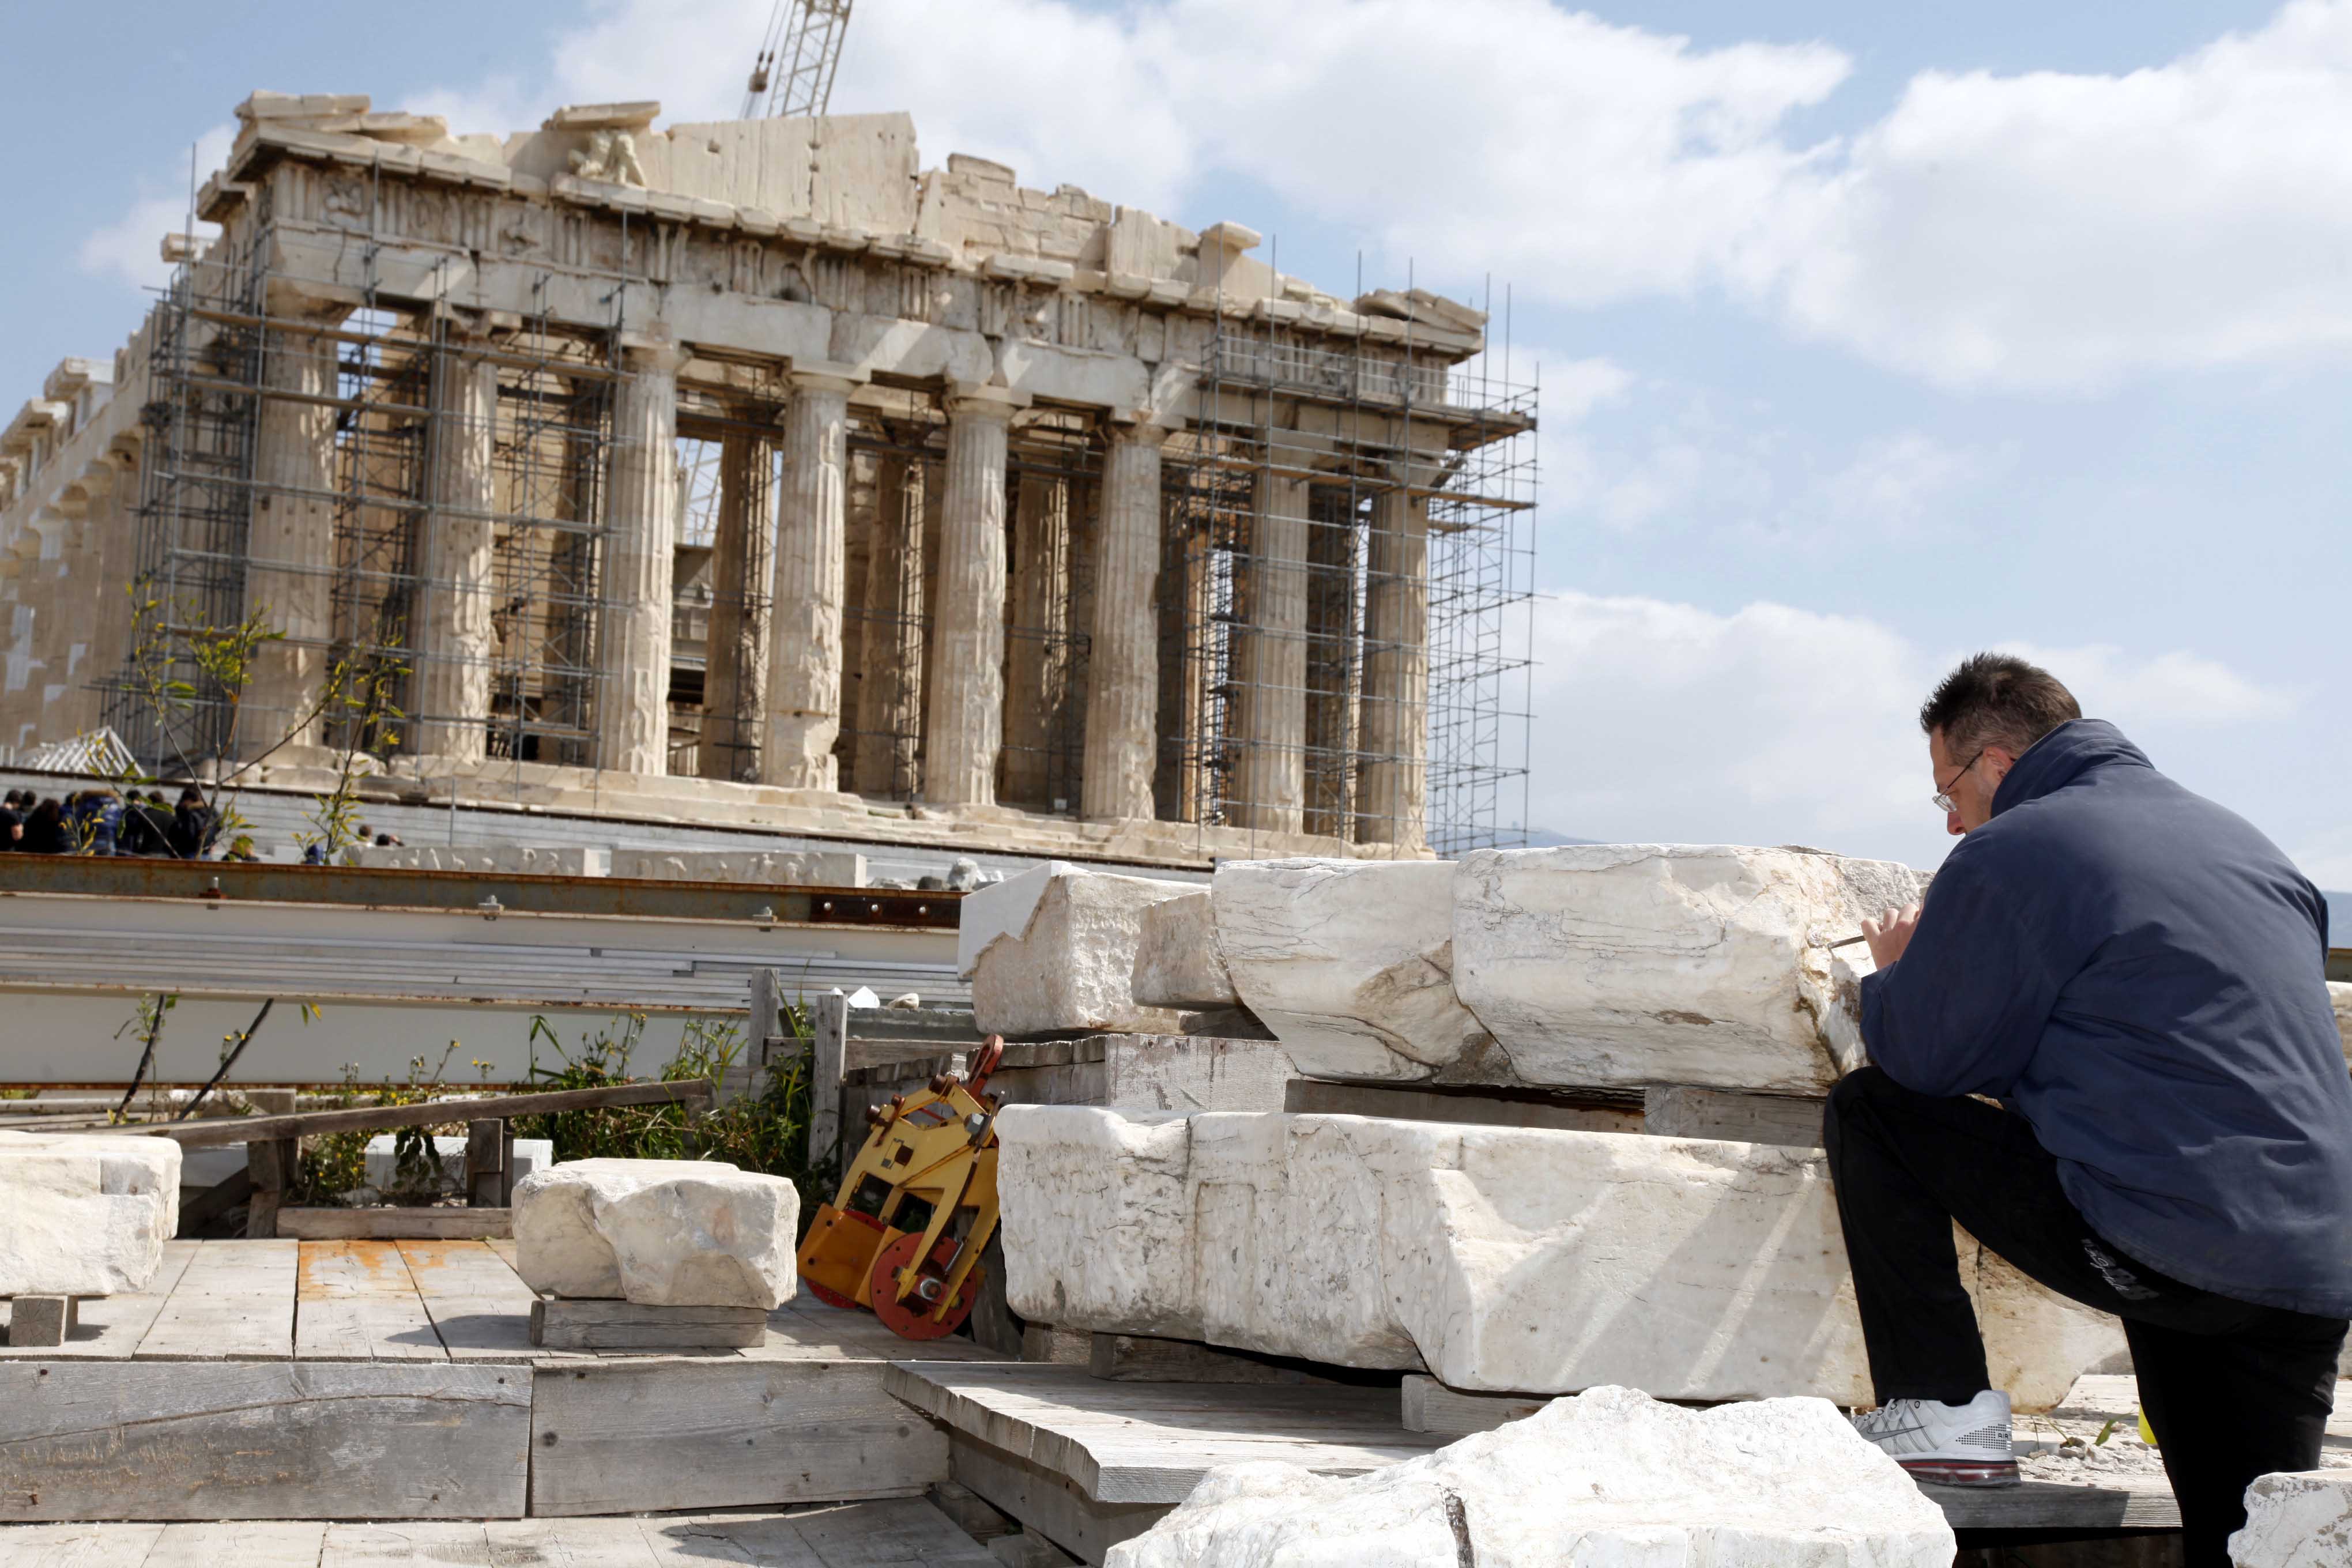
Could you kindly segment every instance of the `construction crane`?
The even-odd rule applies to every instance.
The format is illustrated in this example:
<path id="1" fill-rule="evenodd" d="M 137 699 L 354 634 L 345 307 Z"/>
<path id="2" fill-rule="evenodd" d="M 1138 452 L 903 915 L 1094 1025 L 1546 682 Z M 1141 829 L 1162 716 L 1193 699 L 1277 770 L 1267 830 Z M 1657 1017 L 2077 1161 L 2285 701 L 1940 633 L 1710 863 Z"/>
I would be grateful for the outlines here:
<path id="1" fill-rule="evenodd" d="M 853 0 L 777 0 L 749 81 L 741 118 L 819 116 L 826 113 Z"/>

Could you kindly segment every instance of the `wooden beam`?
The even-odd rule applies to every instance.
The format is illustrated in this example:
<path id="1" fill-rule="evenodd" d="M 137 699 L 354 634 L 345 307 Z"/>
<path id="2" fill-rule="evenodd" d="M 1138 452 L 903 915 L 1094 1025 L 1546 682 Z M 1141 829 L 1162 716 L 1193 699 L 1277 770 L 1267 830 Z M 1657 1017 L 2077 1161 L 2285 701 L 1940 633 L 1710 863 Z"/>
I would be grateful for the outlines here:
<path id="1" fill-rule="evenodd" d="M 769 1313 L 756 1307 L 692 1306 L 647 1306 L 617 1300 L 552 1300 L 541 1298 L 531 1304 L 530 1334 L 533 1345 L 557 1350 L 656 1352 L 730 1349 L 764 1344 Z"/>
<path id="2" fill-rule="evenodd" d="M 506 1167 L 503 1146 L 507 1141 L 507 1122 L 497 1119 L 478 1119 L 469 1121 L 464 1170 L 467 1205 L 484 1208 L 504 1206 L 503 1177 Z"/>
<path id="3" fill-rule="evenodd" d="M 824 1168 L 835 1159 L 843 1133 L 840 1108 L 848 1009 L 845 997 L 835 993 L 818 995 L 811 1010 L 813 1037 L 808 1160 L 812 1167 Z"/>
<path id="4" fill-rule="evenodd" d="M 1172 1505 L 1117 1505 L 1091 1500 L 1072 1480 L 959 1431 L 950 1435 L 950 1473 L 952 1480 L 971 1490 L 990 1504 L 1089 1563 L 1103 1564 L 1109 1547 L 1144 1533 L 1172 1510 Z"/>
<path id="5" fill-rule="evenodd" d="M 282 1208 L 278 1213 L 277 1235 L 304 1240 L 477 1240 L 511 1237 L 513 1230 L 511 1207 L 378 1207 L 358 1208 L 309 1207 Z"/>
<path id="6" fill-rule="evenodd" d="M 168 1124 L 131 1130 L 173 1139 L 185 1146 L 223 1144 L 358 1131 L 375 1131 L 544 1114 L 568 1110 L 678 1102 L 692 1110 L 709 1110 L 713 1091 L 708 1079 L 689 1079 L 672 1082 L 653 1082 L 398 1106 L 373 1107 Z"/>

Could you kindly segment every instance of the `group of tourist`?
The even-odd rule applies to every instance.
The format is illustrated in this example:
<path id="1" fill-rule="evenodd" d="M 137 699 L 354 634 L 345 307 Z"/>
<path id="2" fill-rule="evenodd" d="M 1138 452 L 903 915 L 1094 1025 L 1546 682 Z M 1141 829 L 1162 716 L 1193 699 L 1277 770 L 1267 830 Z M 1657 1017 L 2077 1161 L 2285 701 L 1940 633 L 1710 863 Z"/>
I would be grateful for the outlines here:
<path id="1" fill-rule="evenodd" d="M 9 789 L 0 800 L 0 852 L 201 859 L 214 848 L 217 832 L 214 813 L 195 787 L 184 787 L 175 808 L 157 791 L 122 790 L 101 786 L 44 798 L 30 790 Z"/>

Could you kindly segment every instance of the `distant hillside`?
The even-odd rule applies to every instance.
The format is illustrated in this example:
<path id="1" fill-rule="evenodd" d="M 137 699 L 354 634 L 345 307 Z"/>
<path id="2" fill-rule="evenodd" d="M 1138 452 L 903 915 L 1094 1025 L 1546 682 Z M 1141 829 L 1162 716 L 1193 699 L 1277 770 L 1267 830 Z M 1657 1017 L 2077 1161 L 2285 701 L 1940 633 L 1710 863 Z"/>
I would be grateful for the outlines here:
<path id="1" fill-rule="evenodd" d="M 2338 891 L 2324 891 L 2323 896 L 2329 904 L 2329 941 L 2331 947 L 2352 948 L 2352 893 Z"/>

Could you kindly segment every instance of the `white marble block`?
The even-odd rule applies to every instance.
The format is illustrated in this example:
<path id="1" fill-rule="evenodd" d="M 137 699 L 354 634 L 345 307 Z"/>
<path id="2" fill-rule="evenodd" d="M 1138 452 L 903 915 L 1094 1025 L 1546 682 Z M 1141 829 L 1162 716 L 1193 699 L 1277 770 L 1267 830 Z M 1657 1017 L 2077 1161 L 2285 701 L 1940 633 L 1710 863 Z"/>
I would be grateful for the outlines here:
<path id="1" fill-rule="evenodd" d="M 520 1182 L 513 1196 L 513 1221 L 519 1274 L 534 1289 L 569 1298 L 621 1300 L 655 1306 L 740 1306 L 772 1310 L 794 1295 L 797 1194 L 791 1182 L 713 1162 L 594 1159 L 556 1164 Z"/>
<path id="2" fill-rule="evenodd" d="M 1809 1394 L 1855 1405 L 1872 1395 L 1826 1163 L 1818 1152 L 1770 1145 L 1303 1114 L 1213 1113 L 1185 1117 L 1078 1107 L 1012 1107 L 1001 1115 L 1000 1188 L 1010 1302 L 1021 1314 L 1064 1327 L 1183 1339 L 1348 1365 L 1428 1371 L 1451 1387 L 1472 1392 L 1561 1394 L 1615 1382 L 1668 1398 L 1711 1400 Z M 2124 1344 L 2113 1321 L 2072 1306 L 1968 1245 L 1962 1274 L 1977 1301 L 1995 1378 L 2024 1410 L 2053 1405 L 2079 1374 L 2115 1363 Z"/>
<path id="3" fill-rule="evenodd" d="M 1788 1093 L 1823 1093 L 1859 1055 L 1856 978 L 1869 969 L 1861 943 L 1839 950 L 1843 973 L 1835 973 L 1828 944 L 1858 932 L 1863 919 L 1918 900 L 1925 881 L 1908 867 L 1795 848 L 1620 844 L 1472 852 L 1458 864 L 1453 920 L 1454 986 L 1523 1081 L 1538 1084 L 1624 1087 L 1672 1083 Z"/>
<path id="4" fill-rule="evenodd" d="M 1239 999 L 1217 943 L 1211 892 L 1202 889 L 1150 905 L 1142 913 L 1131 983 L 1132 997 L 1142 1005 L 1184 1010 L 1213 1010 L 1236 1006 Z"/>
<path id="5" fill-rule="evenodd" d="M 1014 1037 L 1090 1031 L 1168 1034 L 1182 1027 L 1177 1011 L 1139 1005 L 1131 990 L 1145 909 L 1198 890 L 1200 885 L 1087 871 L 1062 861 L 1054 861 L 967 896 L 960 905 L 959 973 L 971 980 L 973 1009 L 981 1030 Z"/>
<path id="6" fill-rule="evenodd" d="M 1450 862 L 1301 859 L 1227 863 L 1213 875 L 1213 898 L 1219 945 L 1240 1000 L 1276 1036 L 1305 1075 L 1381 1081 L 1426 1079 L 1479 1052 L 1487 1044 L 1484 1028 L 1455 995 L 1453 972 L 1454 866 Z"/>
<path id="7" fill-rule="evenodd" d="M 0 1132 L 0 1295 L 106 1296 L 142 1290 L 162 1265 L 163 1243 L 176 1232 L 182 1150 L 172 1139 L 151 1136 Z"/>
<path id="8" fill-rule="evenodd" d="M 2341 1469 L 2266 1474 L 2257 1479 L 2246 1490 L 2247 1524 L 2230 1537 L 2228 1547 L 2234 1568 L 2342 1568 L 2352 1560 L 2352 1473 Z"/>
<path id="9" fill-rule="evenodd" d="M 1405 1462 L 1345 1479 L 1322 1476 L 1285 1461 L 1251 1461 L 1211 1470 L 1184 1502 L 1145 1534 L 1109 1549 L 1108 1568 L 1322 1568 L 1343 1563 L 1351 1568 L 1651 1568 L 1705 1563 L 1709 1568 L 1948 1568 L 1957 1542 L 1945 1516 L 1892 1460 L 1859 1436 L 1835 1408 L 1818 1399 L 1779 1399 L 1687 1411 L 1624 1388 L 1602 1387 Z"/>

